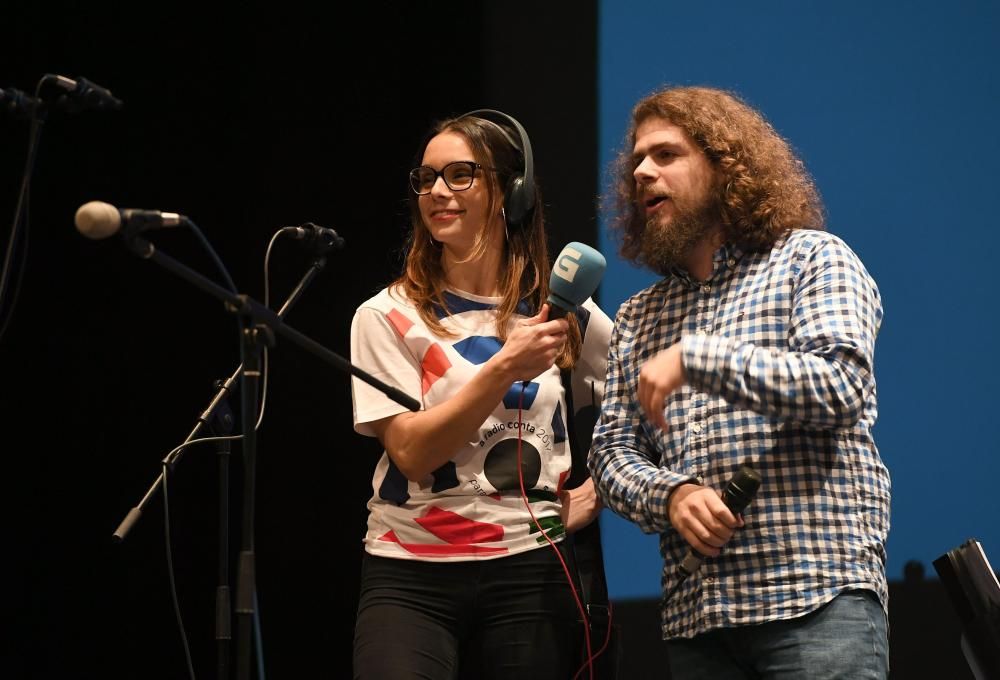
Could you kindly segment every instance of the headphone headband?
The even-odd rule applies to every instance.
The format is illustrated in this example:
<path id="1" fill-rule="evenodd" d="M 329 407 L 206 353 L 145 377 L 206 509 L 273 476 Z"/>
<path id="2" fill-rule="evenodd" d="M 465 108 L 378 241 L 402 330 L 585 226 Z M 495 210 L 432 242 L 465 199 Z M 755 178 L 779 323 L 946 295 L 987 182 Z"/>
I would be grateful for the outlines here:
<path id="1" fill-rule="evenodd" d="M 512 116 L 494 109 L 479 109 L 462 114 L 459 118 L 478 117 L 500 125 L 502 131 L 504 125 L 511 127 L 518 134 L 524 165 L 521 173 L 511 178 L 510 182 L 505 189 L 504 211 L 508 223 L 521 224 L 528 216 L 535 206 L 536 200 L 533 165 L 533 155 L 529 138 L 523 126 Z"/>

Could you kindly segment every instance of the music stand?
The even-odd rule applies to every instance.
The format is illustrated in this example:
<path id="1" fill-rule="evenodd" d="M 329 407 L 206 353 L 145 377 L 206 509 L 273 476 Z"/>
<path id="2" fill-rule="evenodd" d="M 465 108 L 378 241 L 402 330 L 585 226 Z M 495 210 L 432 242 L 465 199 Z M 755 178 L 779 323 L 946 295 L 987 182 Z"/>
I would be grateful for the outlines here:
<path id="1" fill-rule="evenodd" d="M 1000 584 L 979 542 L 974 539 L 970 539 L 934 560 L 933 564 L 959 617 L 962 627 L 961 646 L 969 666 L 977 680 L 994 680 L 1000 677 Z"/>

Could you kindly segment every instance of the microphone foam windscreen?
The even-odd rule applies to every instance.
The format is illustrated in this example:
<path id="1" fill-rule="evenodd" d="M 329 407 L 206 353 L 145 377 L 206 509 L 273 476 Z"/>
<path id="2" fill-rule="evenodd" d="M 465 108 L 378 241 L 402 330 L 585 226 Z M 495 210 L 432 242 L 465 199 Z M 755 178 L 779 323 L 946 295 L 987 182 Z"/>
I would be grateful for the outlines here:
<path id="1" fill-rule="evenodd" d="M 117 208 L 107 203 L 99 201 L 90 201 L 79 208 L 75 215 L 75 225 L 79 232 L 90 239 L 101 239 L 106 238 L 119 231 L 121 224 L 121 215 Z"/>

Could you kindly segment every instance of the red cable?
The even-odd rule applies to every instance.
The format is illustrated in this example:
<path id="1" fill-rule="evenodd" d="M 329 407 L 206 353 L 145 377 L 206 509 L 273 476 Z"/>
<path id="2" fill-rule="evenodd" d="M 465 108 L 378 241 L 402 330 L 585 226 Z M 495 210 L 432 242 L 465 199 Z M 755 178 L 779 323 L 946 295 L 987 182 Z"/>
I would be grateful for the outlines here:
<path id="1" fill-rule="evenodd" d="M 552 541 L 535 516 L 531 508 L 526 492 L 524 483 L 522 461 L 522 433 L 523 429 L 522 416 L 523 400 L 525 385 L 522 381 L 518 407 L 517 463 L 521 495 L 523 501 L 533 522 L 554 551 L 562 566 L 584 625 L 584 633 L 587 655 L 587 660 L 574 676 L 575 680 L 585 667 L 589 669 L 590 680 L 594 680 L 593 667 L 593 661 L 597 656 L 593 654 L 590 638 L 590 623 L 585 609 L 576 590 L 571 574 L 556 544 Z M 609 620 L 609 633 L 604 645 L 598 653 L 602 653 L 607 644 L 610 637 L 610 618 Z"/>

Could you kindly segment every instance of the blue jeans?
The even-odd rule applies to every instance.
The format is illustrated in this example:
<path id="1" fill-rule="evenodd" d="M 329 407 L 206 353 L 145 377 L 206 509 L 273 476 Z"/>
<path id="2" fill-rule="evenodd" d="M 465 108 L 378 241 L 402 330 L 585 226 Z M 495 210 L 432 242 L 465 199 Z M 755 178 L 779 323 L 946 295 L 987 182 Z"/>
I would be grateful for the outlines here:
<path id="1" fill-rule="evenodd" d="M 888 676 L 888 647 L 886 615 L 874 594 L 865 590 L 855 590 L 842 593 L 817 610 L 798 618 L 742 627 L 719 629 L 687 639 L 674 639 L 667 642 L 672 680 L 727 680 L 766 679 L 797 680 L 870 679 L 885 680 Z"/>

